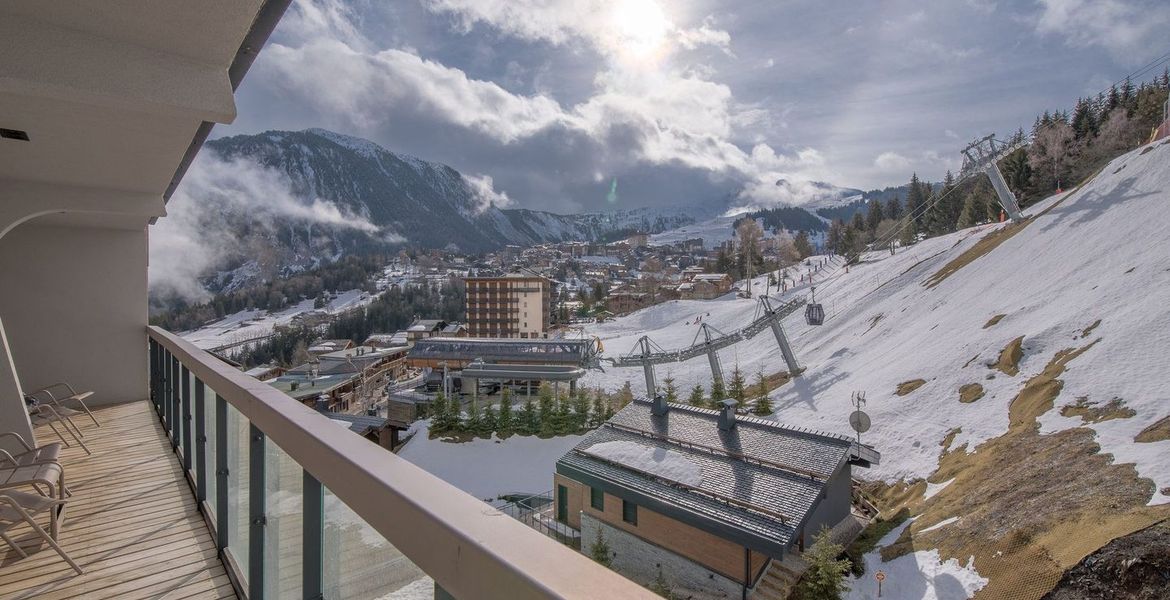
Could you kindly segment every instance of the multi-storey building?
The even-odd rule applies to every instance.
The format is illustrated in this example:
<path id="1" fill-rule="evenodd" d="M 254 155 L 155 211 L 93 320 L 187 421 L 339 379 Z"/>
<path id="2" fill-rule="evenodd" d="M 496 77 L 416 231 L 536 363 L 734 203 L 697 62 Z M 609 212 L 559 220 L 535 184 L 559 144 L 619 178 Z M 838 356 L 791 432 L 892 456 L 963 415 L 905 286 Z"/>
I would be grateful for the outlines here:
<path id="1" fill-rule="evenodd" d="M 518 338 L 526 339 L 547 337 L 550 323 L 551 307 L 551 282 L 543 277 L 514 274 L 501 277 L 466 277 L 466 303 L 468 332 L 470 337 Z"/>

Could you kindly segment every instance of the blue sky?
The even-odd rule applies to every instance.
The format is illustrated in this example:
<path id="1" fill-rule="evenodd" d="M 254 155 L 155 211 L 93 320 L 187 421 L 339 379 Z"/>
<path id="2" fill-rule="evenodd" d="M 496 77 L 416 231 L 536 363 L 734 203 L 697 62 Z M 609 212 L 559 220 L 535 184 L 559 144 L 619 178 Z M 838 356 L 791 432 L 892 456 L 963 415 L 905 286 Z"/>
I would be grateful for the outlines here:
<path id="1" fill-rule="evenodd" d="M 802 185 L 774 186 L 775 180 L 820 181 L 865 189 L 905 183 L 913 172 L 933 181 L 959 165 L 959 150 L 972 138 L 1029 127 L 1037 112 L 1064 107 L 1170 50 L 1170 3 L 1160 0 L 887 1 L 773 0 L 738 2 L 643 0 L 296 0 L 238 92 L 239 119 L 214 135 L 322 127 L 372 140 L 393 150 L 448 164 L 488 185 L 499 203 L 564 212 L 704 202 L 759 206 L 805 201 Z M 617 202 L 606 200 L 614 178 L 618 181 Z"/>

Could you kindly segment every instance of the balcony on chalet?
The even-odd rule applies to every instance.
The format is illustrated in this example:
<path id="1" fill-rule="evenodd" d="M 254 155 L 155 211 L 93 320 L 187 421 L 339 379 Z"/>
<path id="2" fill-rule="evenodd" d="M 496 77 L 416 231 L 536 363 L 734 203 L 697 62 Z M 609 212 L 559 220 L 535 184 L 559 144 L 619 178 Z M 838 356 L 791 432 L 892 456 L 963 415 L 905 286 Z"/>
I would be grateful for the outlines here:
<path id="1" fill-rule="evenodd" d="M 70 494 L 58 516 L 57 542 L 83 572 L 78 574 L 26 523 L 7 531 L 18 551 L 5 544 L 0 551 L 0 597 L 7 598 L 489 598 L 639 598 L 649 592 L 350 431 L 283 393 L 244 374 L 173 334 L 148 325 L 148 236 L 165 236 L 166 204 L 216 123 L 230 123 L 236 116 L 234 93 L 291 0 L 234 0 L 79 3 L 0 2 L 0 315 L 0 431 L 13 431 L 40 446 L 62 441 L 51 427 L 30 420 L 24 394 L 62 380 L 92 393 L 93 417 L 73 416 L 78 435 L 56 457 Z M 7 473 L 0 493 L 37 491 Z M 43 526 L 56 508 L 37 517 Z"/>

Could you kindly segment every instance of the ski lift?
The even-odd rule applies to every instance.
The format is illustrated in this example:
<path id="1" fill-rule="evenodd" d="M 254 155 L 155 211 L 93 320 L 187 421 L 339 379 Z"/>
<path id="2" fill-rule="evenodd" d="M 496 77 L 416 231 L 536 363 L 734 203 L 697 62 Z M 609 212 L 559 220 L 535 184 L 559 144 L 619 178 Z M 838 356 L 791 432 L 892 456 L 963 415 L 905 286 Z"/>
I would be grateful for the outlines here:
<path id="1" fill-rule="evenodd" d="M 824 319 L 824 310 L 822 305 L 815 302 L 815 287 L 811 289 L 810 301 L 806 306 L 805 316 L 807 324 L 814 326 L 818 326 L 823 325 Z"/>

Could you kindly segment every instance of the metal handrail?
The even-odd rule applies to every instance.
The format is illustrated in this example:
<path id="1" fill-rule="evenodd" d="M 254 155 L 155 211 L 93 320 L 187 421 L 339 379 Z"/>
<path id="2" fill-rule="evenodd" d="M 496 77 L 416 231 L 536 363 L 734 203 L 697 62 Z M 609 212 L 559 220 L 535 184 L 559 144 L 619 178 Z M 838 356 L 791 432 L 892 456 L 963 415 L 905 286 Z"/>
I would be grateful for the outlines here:
<path id="1" fill-rule="evenodd" d="M 283 451 L 455 598 L 511 599 L 516 598 L 654 598 L 647 590 L 493 509 L 486 509 L 481 501 L 403 459 L 329 422 L 328 418 L 283 393 L 231 367 L 182 338 L 152 325 L 146 333 L 195 377 L 231 405 Z"/>

